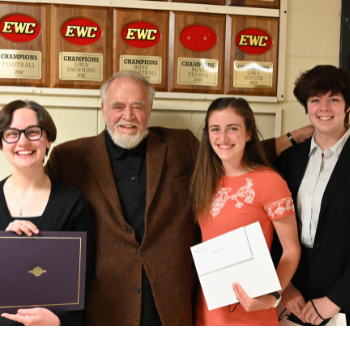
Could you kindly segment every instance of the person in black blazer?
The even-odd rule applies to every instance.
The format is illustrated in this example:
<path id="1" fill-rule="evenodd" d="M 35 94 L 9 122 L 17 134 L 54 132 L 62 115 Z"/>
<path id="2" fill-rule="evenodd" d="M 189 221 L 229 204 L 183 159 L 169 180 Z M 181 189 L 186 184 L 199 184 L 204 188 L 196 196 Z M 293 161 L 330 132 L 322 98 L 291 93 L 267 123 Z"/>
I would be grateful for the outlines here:
<path id="1" fill-rule="evenodd" d="M 350 161 L 350 131 L 345 121 L 350 107 L 350 74 L 344 70 L 329 65 L 315 67 L 301 74 L 295 85 L 294 94 L 299 102 L 303 105 L 315 130 L 314 135 L 305 142 L 289 149 L 282 153 L 277 164 L 277 169 L 285 179 L 292 193 L 302 248 L 302 256 L 296 273 L 283 294 L 283 302 L 286 308 L 306 324 L 318 325 L 326 323 L 328 319 L 340 312 L 345 313 L 348 325 L 350 321 Z"/>

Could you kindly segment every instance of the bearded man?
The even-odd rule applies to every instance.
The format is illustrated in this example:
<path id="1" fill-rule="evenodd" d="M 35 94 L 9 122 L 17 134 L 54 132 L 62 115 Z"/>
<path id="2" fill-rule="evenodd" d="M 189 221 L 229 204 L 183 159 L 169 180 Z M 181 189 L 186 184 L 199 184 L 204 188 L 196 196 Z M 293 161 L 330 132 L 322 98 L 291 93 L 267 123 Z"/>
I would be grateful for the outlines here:
<path id="1" fill-rule="evenodd" d="M 155 90 L 144 77 L 136 73 L 123 71 L 110 78 L 101 88 L 102 109 L 106 130 L 97 136 L 68 142 L 55 147 L 46 166 L 47 173 L 81 190 L 89 203 L 93 224 L 95 255 L 95 277 L 92 289 L 86 302 L 85 315 L 87 325 L 192 325 L 193 298 L 196 287 L 196 276 L 189 247 L 196 243 L 196 228 L 187 204 L 188 181 L 194 162 L 198 141 L 189 130 L 176 130 L 157 127 L 148 128 Z"/>
<path id="2" fill-rule="evenodd" d="M 97 136 L 68 142 L 55 147 L 46 166 L 46 173 L 81 190 L 89 203 L 93 224 L 95 255 L 95 279 L 86 303 L 85 316 L 87 325 L 192 325 L 193 302 L 196 290 L 197 278 L 189 248 L 199 241 L 197 228 L 188 205 L 188 182 L 194 166 L 198 141 L 190 131 L 148 126 L 155 90 L 144 77 L 135 72 L 121 71 L 110 78 L 101 88 L 102 109 L 106 130 Z M 287 136 L 281 139 L 281 149 L 290 146 Z M 270 143 L 275 153 L 275 144 L 273 139 Z"/>

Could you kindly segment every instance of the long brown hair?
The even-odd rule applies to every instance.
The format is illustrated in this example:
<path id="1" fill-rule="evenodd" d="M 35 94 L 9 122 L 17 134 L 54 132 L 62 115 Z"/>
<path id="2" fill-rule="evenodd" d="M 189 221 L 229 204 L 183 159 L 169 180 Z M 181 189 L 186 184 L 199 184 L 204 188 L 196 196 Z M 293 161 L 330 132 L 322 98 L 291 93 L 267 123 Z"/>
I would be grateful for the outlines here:
<path id="1" fill-rule="evenodd" d="M 194 171 L 190 184 L 190 197 L 191 205 L 197 222 L 199 218 L 204 217 L 209 213 L 212 199 L 217 189 L 220 180 L 225 174 L 221 159 L 216 154 L 211 145 L 209 137 L 209 118 L 213 112 L 230 108 L 244 119 L 246 132 L 251 134 L 251 140 L 246 143 L 244 152 L 243 161 L 244 166 L 248 169 L 254 169 L 260 166 L 270 166 L 267 160 L 258 136 L 260 133 L 257 129 L 253 112 L 245 99 L 231 97 L 233 98 L 220 98 L 213 101 L 209 107 L 206 116 L 202 139 Z"/>

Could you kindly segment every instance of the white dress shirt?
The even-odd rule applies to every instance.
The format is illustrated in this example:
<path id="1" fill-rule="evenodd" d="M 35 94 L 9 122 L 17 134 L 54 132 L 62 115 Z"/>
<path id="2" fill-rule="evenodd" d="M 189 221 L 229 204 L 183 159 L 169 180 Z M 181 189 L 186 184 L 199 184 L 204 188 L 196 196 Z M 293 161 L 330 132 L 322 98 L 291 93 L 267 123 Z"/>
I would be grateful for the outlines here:
<path id="1" fill-rule="evenodd" d="M 350 134 L 350 128 L 337 143 L 330 148 L 323 151 L 317 144 L 315 141 L 315 135 L 312 137 L 308 164 L 297 195 L 297 206 L 298 214 L 302 224 L 301 242 L 305 247 L 313 248 L 322 200 L 323 195 L 334 168 L 338 160 L 340 154 Z"/>

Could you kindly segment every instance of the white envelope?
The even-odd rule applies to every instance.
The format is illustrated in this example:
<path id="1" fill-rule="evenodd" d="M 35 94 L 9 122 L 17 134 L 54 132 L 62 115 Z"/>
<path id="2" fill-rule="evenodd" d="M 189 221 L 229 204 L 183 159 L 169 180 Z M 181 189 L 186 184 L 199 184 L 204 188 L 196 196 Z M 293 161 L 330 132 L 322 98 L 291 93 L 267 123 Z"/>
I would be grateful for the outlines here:
<path id="1" fill-rule="evenodd" d="M 193 247 L 191 247 L 191 251 L 208 308 L 210 310 L 233 304 L 238 302 L 235 296 L 232 286 L 233 283 L 239 283 L 246 293 L 252 298 L 280 290 L 281 288 L 260 224 L 257 222 L 248 226 L 224 234 Z"/>

